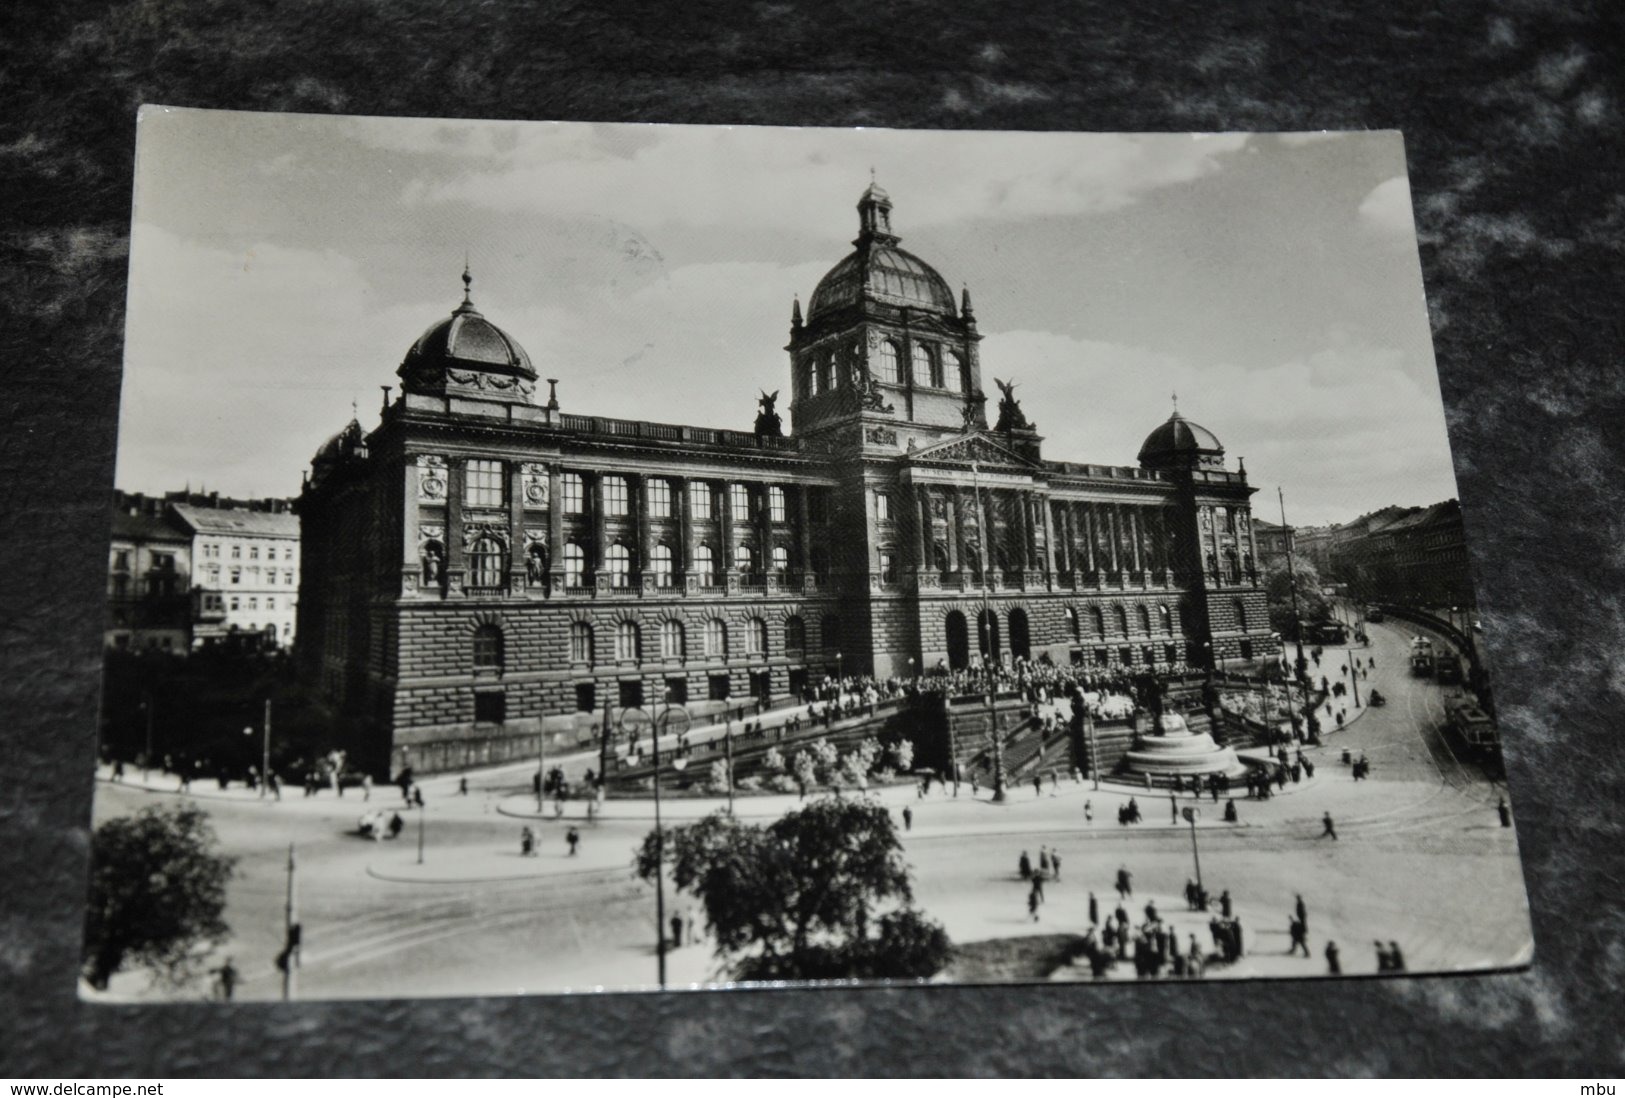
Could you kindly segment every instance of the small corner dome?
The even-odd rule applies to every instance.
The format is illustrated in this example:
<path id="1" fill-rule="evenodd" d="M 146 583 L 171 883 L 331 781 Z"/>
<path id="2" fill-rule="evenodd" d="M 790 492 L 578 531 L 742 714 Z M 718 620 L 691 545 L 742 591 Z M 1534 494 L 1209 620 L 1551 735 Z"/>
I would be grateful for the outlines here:
<path id="1" fill-rule="evenodd" d="M 363 440 L 365 434 L 357 418 L 353 418 L 345 427 L 333 435 L 317 449 L 313 462 L 318 463 L 335 461 L 355 451 Z"/>
<path id="2" fill-rule="evenodd" d="M 1224 447 L 1215 434 L 1200 425 L 1186 419 L 1176 409 L 1170 417 L 1147 436 L 1139 452 L 1139 461 L 1144 465 L 1152 466 L 1173 461 L 1183 464 L 1198 458 L 1222 458 Z"/>
<path id="3" fill-rule="evenodd" d="M 469 297 L 471 277 L 464 271 L 465 299 L 449 316 L 430 327 L 408 350 L 399 371 L 403 378 L 420 375 L 423 371 L 455 366 L 521 377 L 533 383 L 537 375 L 526 352 L 515 339 L 484 317 L 474 306 Z"/>

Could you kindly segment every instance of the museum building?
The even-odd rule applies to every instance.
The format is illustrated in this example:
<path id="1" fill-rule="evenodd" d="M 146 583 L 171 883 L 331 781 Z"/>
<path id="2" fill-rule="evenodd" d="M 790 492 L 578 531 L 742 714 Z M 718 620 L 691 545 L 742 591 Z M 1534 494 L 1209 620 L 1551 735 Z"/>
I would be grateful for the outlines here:
<path id="1" fill-rule="evenodd" d="M 789 697 L 832 673 L 904 676 L 998 659 L 1127 668 L 1258 660 L 1275 654 L 1253 538 L 1245 469 L 1229 470 L 1218 438 L 1176 412 L 1148 435 L 1134 466 L 1048 460 L 1009 383 L 989 426 L 976 321 L 968 289 L 958 299 L 936 270 L 898 245 L 888 194 L 872 184 L 860 198 L 858 239 L 790 318 L 788 433 L 767 393 L 750 431 L 631 421 L 563 411 L 553 378 L 544 394 L 526 350 L 474 308 L 466 270 L 463 302 L 410 346 L 398 371 L 401 389 L 369 433 L 355 419 L 316 452 L 298 505 L 304 538 L 297 630 L 304 669 L 345 716 L 358 757 L 379 768 L 409 758 L 423 772 L 528 756 L 544 723 L 618 706 Z"/>

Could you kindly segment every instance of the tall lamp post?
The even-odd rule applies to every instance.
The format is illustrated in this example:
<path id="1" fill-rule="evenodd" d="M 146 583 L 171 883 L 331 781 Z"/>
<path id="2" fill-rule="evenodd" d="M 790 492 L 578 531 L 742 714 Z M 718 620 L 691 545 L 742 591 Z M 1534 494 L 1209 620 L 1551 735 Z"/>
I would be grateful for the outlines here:
<path id="1" fill-rule="evenodd" d="M 995 620 L 990 603 L 990 577 L 987 552 L 988 531 L 980 488 L 978 463 L 972 461 L 973 485 L 977 503 L 979 534 L 978 543 L 982 575 L 982 610 L 979 622 L 979 636 L 983 657 L 983 669 L 987 682 L 987 697 L 990 735 L 993 751 L 993 788 L 991 797 L 992 803 L 1005 803 L 1006 797 L 1002 732 L 998 726 L 996 703 L 997 680 L 993 671 L 994 645 L 993 631 Z"/>
<path id="2" fill-rule="evenodd" d="M 1293 539 L 1289 536 L 1287 540 L 1287 557 L 1289 568 L 1289 579 L 1297 653 L 1294 673 L 1301 677 L 1305 672 L 1306 662 L 1303 649 L 1302 626 L 1295 575 L 1295 558 L 1292 546 Z M 1287 527 L 1284 506 L 1284 491 L 1278 485 L 1278 499 L 1280 506 L 1283 529 Z"/>
<path id="3" fill-rule="evenodd" d="M 666 925 L 664 891 L 664 843 L 661 810 L 660 777 L 661 773 L 660 754 L 660 738 L 670 725 L 673 708 L 671 702 L 671 692 L 668 687 L 662 693 L 662 709 L 652 726 L 653 754 L 653 780 L 656 832 L 657 939 L 658 983 L 663 990 L 666 985 Z M 674 769 L 681 770 L 686 767 L 687 759 L 679 758 L 673 762 Z"/>
<path id="4" fill-rule="evenodd" d="M 146 744 L 142 762 L 142 773 L 143 781 L 147 779 L 149 767 L 151 766 L 153 753 L 153 703 L 151 691 L 144 691 L 141 707 L 145 715 Z"/>
<path id="5" fill-rule="evenodd" d="M 1193 855 L 1195 866 L 1195 881 L 1199 894 L 1202 889 L 1202 880 L 1196 832 L 1196 822 L 1200 815 L 1200 810 L 1193 806 L 1188 806 L 1181 809 L 1184 819 L 1190 824 Z"/>
<path id="6" fill-rule="evenodd" d="M 270 740 L 272 709 L 271 699 L 267 698 L 265 702 L 262 730 L 262 768 L 259 784 L 259 795 L 261 799 L 266 798 L 270 777 Z M 242 733 L 246 736 L 252 736 L 254 729 L 250 726 L 245 726 Z"/>
<path id="7" fill-rule="evenodd" d="M 1360 705 L 1358 687 L 1359 671 L 1355 663 L 1351 647 L 1347 650 L 1349 658 L 1348 664 L 1351 681 L 1351 686 L 1354 706 L 1358 709 Z"/>

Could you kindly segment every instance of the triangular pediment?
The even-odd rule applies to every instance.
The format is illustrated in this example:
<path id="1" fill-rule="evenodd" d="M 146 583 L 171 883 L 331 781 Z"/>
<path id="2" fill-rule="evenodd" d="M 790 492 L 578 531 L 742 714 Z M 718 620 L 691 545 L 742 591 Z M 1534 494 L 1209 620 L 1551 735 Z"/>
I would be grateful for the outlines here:
<path id="1" fill-rule="evenodd" d="M 966 465 L 973 462 L 981 465 L 1031 470 L 1038 467 L 1036 463 L 1000 445 L 985 433 L 975 433 L 951 438 L 915 451 L 908 456 L 911 464 L 945 464 Z"/>

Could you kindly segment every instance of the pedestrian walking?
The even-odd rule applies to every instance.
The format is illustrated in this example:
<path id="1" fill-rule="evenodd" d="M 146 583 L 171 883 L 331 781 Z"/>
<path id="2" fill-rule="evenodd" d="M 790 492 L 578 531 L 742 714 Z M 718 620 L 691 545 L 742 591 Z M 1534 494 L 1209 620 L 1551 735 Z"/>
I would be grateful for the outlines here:
<path id="1" fill-rule="evenodd" d="M 239 980 L 239 973 L 233 963 L 233 959 L 228 956 L 220 968 L 213 971 L 216 977 L 216 989 L 217 997 L 223 1001 L 231 1001 L 234 995 L 235 988 Z"/>
<path id="2" fill-rule="evenodd" d="M 1061 863 L 1061 858 L 1057 850 L 1051 853 L 1051 862 L 1054 879 L 1058 882 L 1060 881 Z"/>
<path id="3" fill-rule="evenodd" d="M 1086 799 L 1084 806 L 1084 815 L 1086 822 L 1092 824 L 1092 802 Z"/>
<path id="4" fill-rule="evenodd" d="M 683 945 L 683 932 L 684 922 L 680 914 L 675 913 L 669 918 L 669 922 L 671 929 L 671 939 L 674 947 L 679 947 Z"/>
<path id="5" fill-rule="evenodd" d="M 1402 972 L 1406 971 L 1406 966 L 1402 952 L 1396 942 L 1390 940 L 1389 945 L 1389 963 L 1391 971 Z"/>
<path id="6" fill-rule="evenodd" d="M 902 816 L 905 826 L 905 831 L 911 831 L 913 818 L 913 813 L 911 808 L 905 805 L 902 811 Z"/>
<path id="7" fill-rule="evenodd" d="M 1160 916 L 1156 908 L 1154 899 L 1148 901 L 1144 910 L 1147 924 L 1159 925 L 1161 922 Z"/>
<path id="8" fill-rule="evenodd" d="M 1341 975 L 1339 951 L 1334 941 L 1328 941 L 1324 951 L 1329 975 Z"/>
<path id="9" fill-rule="evenodd" d="M 690 945 L 697 944 L 700 939 L 700 929 L 694 906 L 691 904 L 686 907 L 685 921 L 688 937 L 687 941 Z"/>
<path id="10" fill-rule="evenodd" d="M 1038 898 L 1039 902 L 1044 902 L 1045 898 L 1043 883 L 1045 877 L 1041 874 L 1035 874 L 1032 878 L 1031 890 Z"/>
<path id="11" fill-rule="evenodd" d="M 1335 841 L 1338 837 L 1335 828 L 1333 819 L 1328 810 L 1323 815 L 1323 831 L 1320 838 L 1329 836 Z"/>
<path id="12" fill-rule="evenodd" d="M 1120 867 L 1116 876 L 1116 889 L 1120 895 L 1120 899 L 1132 898 L 1132 874 L 1124 867 Z"/>
<path id="13" fill-rule="evenodd" d="M 1047 846 L 1041 846 L 1039 864 L 1041 877 L 1049 875 L 1051 862 Z"/>
<path id="14" fill-rule="evenodd" d="M 1504 796 L 1499 799 L 1497 810 L 1502 828 L 1510 828 L 1512 824 L 1510 809 Z"/>
<path id="15" fill-rule="evenodd" d="M 1189 937 L 1189 944 L 1186 963 L 1186 973 L 1193 978 L 1201 978 L 1205 965 L 1205 958 L 1193 933 Z"/>
<path id="16" fill-rule="evenodd" d="M 370 801 L 370 796 L 372 789 L 372 780 L 370 774 L 363 774 L 361 781 L 364 801 Z M 280 786 L 273 771 L 269 776 L 271 788 L 276 792 L 280 800 Z"/>
<path id="17" fill-rule="evenodd" d="M 1232 918 L 1233 910 L 1232 898 L 1227 888 L 1221 892 L 1219 899 L 1220 901 L 1221 914 L 1224 919 Z"/>
<path id="18" fill-rule="evenodd" d="M 572 857 L 576 856 L 580 839 L 580 834 L 577 828 L 573 825 L 567 830 L 566 839 L 569 848 L 568 855 Z"/>
<path id="19" fill-rule="evenodd" d="M 121 759 L 115 759 L 112 768 L 112 780 L 117 783 L 122 783 L 124 776 L 124 766 Z"/>
<path id="20" fill-rule="evenodd" d="M 1026 880 L 1030 879 L 1032 875 L 1032 864 L 1027 852 L 1023 851 L 1018 860 L 1018 869 L 1021 879 Z"/>
<path id="21" fill-rule="evenodd" d="M 414 784 L 412 788 L 412 805 L 417 808 L 421 809 L 425 807 L 424 800 L 420 786 Z"/>
<path id="22" fill-rule="evenodd" d="M 1307 928 L 1307 922 L 1306 905 L 1300 893 L 1295 895 L 1296 899 L 1295 906 L 1295 914 L 1297 919 Z"/>
<path id="23" fill-rule="evenodd" d="M 1039 903 L 1039 899 L 1036 890 L 1029 892 L 1027 903 L 1027 907 L 1031 920 L 1035 923 L 1039 921 L 1039 915 L 1038 911 Z"/>
<path id="24" fill-rule="evenodd" d="M 535 836 L 531 827 L 527 825 L 522 828 L 521 835 L 521 857 L 531 857 L 535 855 Z"/>
<path id="25" fill-rule="evenodd" d="M 1305 958 L 1311 957 L 1307 944 L 1307 937 L 1306 928 L 1303 922 L 1296 918 L 1292 918 L 1289 923 L 1289 934 L 1291 941 L 1288 952 L 1289 956 L 1294 955 L 1301 948 Z"/>
<path id="26" fill-rule="evenodd" d="M 1099 907 L 1096 895 L 1091 891 L 1088 896 L 1088 915 L 1091 926 L 1098 925 L 1099 921 Z"/>
<path id="27" fill-rule="evenodd" d="M 1223 820 L 1228 823 L 1237 823 L 1239 818 L 1234 798 L 1227 799 Z"/>
<path id="28" fill-rule="evenodd" d="M 1035 797 L 1042 797 L 1042 774 L 1035 774 L 1033 780 L 1033 784 L 1035 791 Z"/>
<path id="29" fill-rule="evenodd" d="M 282 799 L 280 782 L 274 770 L 268 772 L 267 777 L 267 787 L 277 801 Z M 365 782 L 371 779 L 364 779 Z"/>
<path id="30" fill-rule="evenodd" d="M 468 795 L 468 780 L 466 775 L 459 778 L 459 786 L 458 791 L 459 795 L 464 796 Z"/>
<path id="31" fill-rule="evenodd" d="M 1171 788 L 1170 791 L 1170 800 L 1171 822 L 1177 825 L 1179 818 L 1178 807 L 1176 795 Z"/>

